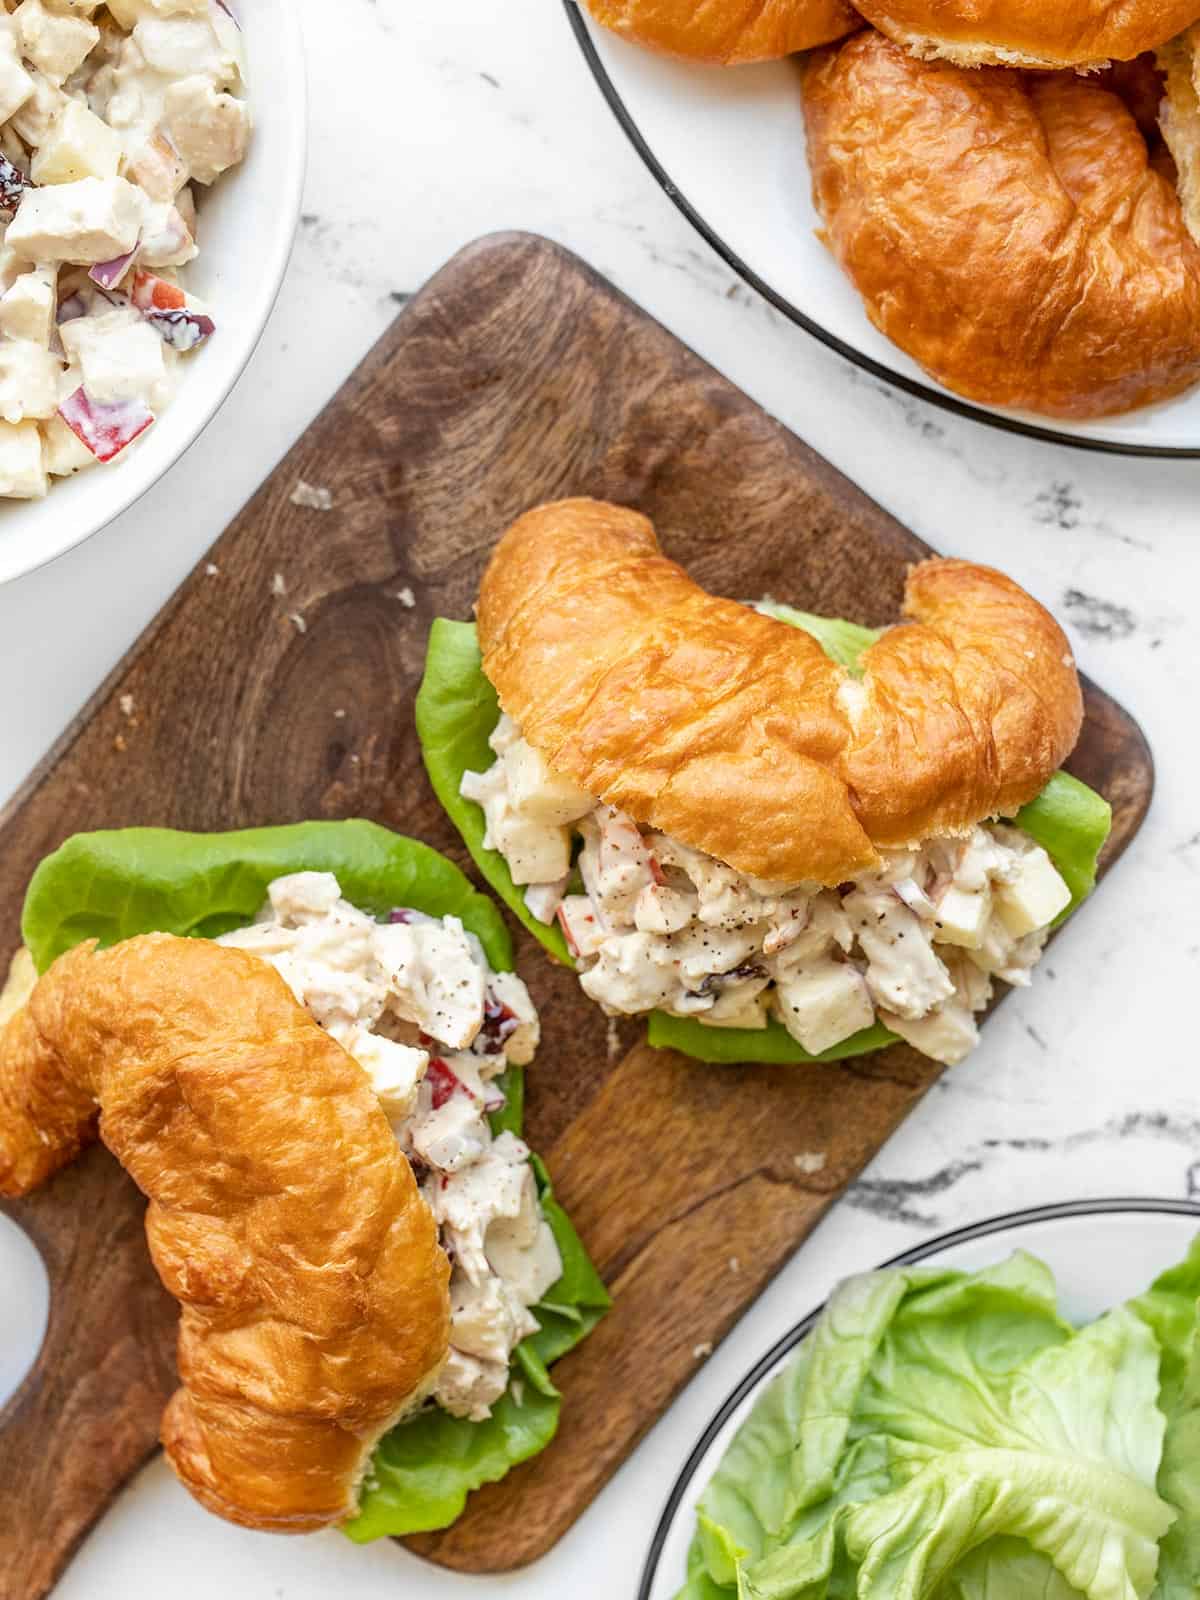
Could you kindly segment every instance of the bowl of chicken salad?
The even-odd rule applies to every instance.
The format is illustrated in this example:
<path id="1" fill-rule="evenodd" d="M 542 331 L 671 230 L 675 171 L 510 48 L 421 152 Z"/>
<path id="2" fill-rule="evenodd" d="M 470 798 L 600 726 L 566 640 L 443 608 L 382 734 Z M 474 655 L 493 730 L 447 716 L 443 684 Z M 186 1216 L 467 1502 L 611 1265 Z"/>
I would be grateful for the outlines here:
<path id="1" fill-rule="evenodd" d="M 0 0 L 0 583 L 39 567 L 94 534 L 138 499 L 194 441 L 226 398 L 256 347 L 281 285 L 299 216 L 305 162 L 306 110 L 301 34 L 285 0 Z"/>

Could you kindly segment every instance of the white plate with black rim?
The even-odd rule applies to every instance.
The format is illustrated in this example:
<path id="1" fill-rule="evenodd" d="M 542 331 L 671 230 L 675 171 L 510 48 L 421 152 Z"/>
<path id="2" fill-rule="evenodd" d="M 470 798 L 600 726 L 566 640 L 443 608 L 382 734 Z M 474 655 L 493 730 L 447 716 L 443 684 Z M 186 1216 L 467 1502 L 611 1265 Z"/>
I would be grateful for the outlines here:
<path id="1" fill-rule="evenodd" d="M 1055 1273 L 1064 1317 L 1077 1325 L 1092 1321 L 1110 1308 L 1141 1293 L 1161 1271 L 1183 1259 L 1200 1225 L 1200 1205 L 1185 1200 L 1114 1199 L 1071 1202 L 1006 1215 L 954 1231 L 900 1254 L 882 1265 L 887 1267 L 923 1263 L 969 1271 L 981 1270 L 1022 1248 L 1045 1261 Z M 688 1550 L 695 1532 L 697 1502 L 762 1390 L 787 1363 L 820 1314 L 820 1306 L 798 1323 L 747 1373 L 704 1430 L 674 1484 L 651 1543 L 638 1592 L 638 1600 L 672 1600 L 685 1581 Z"/>
<path id="2" fill-rule="evenodd" d="M 948 410 L 1023 435 L 1116 454 L 1200 457 L 1200 386 L 1175 399 L 1112 418 L 1081 422 L 1047 419 L 1028 412 L 979 406 L 960 399 L 935 381 L 871 325 L 856 290 L 817 237 L 818 218 L 812 203 L 797 60 L 790 59 L 728 69 L 675 61 L 628 43 L 593 22 L 577 0 L 562 1 L 592 74 L 619 123 L 664 191 L 730 267 L 783 314 L 866 371 Z"/>

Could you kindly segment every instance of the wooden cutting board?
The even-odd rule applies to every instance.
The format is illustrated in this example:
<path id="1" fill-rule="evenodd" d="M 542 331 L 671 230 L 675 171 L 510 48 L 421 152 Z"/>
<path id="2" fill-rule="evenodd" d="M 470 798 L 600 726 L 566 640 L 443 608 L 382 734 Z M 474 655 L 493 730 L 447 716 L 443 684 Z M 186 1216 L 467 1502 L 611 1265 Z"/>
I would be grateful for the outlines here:
<path id="1" fill-rule="evenodd" d="M 709 588 L 738 598 L 764 594 L 875 626 L 895 619 L 906 565 L 927 548 L 827 464 L 577 260 L 543 239 L 508 234 L 469 246 L 427 286 L 196 570 L 0 818 L 0 955 L 12 954 L 25 885 L 38 860 L 75 830 L 137 824 L 213 829 L 360 815 L 419 836 L 471 867 L 425 782 L 411 713 L 431 617 L 468 617 L 482 567 L 499 532 L 534 502 L 585 493 L 635 505 L 654 517 L 667 549 Z M 664 1409 L 939 1074 L 906 1046 L 839 1067 L 715 1069 L 647 1049 L 635 1024 L 614 1035 L 564 972 L 522 935 L 519 965 L 544 1016 L 544 1046 L 529 1081 L 528 1132 L 615 1296 L 616 1310 L 555 1372 L 565 1396 L 561 1434 L 544 1455 L 478 1495 L 453 1530 L 410 1541 L 423 1556 L 466 1572 L 494 1572 L 532 1561 L 565 1532 Z M 0 1596 L 39 1600 L 115 1493 L 156 1447 L 159 1412 L 172 1386 L 174 1307 L 153 1278 L 142 1237 L 140 1195 L 98 1147 L 32 1200 L 5 1208 L 42 1248 L 54 1290 L 49 1335 L 34 1372 L 0 1418 Z M 1088 686 L 1086 731 L 1070 766 L 1115 804 L 1110 866 L 1138 829 L 1152 794 L 1152 762 L 1137 725 L 1101 691 Z M 327 511 L 295 503 L 300 481 L 332 495 Z"/>

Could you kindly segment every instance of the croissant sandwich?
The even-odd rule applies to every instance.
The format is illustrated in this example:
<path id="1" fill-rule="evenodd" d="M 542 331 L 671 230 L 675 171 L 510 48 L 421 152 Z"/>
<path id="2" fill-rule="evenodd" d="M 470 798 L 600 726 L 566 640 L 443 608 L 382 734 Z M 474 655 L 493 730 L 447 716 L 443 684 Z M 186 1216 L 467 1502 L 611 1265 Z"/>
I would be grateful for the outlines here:
<path id="1" fill-rule="evenodd" d="M 587 0 L 595 20 L 628 40 L 670 55 L 727 66 L 772 59 L 835 41 L 862 25 L 862 19 L 845 0 L 729 0 L 707 0 L 702 5 L 693 0 Z"/>
<path id="2" fill-rule="evenodd" d="M 477 626 L 436 622 L 416 713 L 431 781 L 489 881 L 553 952 L 577 964 L 583 989 L 612 1015 L 651 1013 L 651 1040 L 711 1060 L 794 1061 L 859 1054 L 901 1036 L 936 1061 L 954 1064 L 970 1051 L 995 981 L 1026 985 L 1051 929 L 1090 889 L 1111 816 L 1105 801 L 1059 770 L 1081 732 L 1082 696 L 1068 641 L 1048 613 L 1002 573 L 959 561 L 929 560 L 910 571 L 903 623 L 879 633 L 765 602 L 748 606 L 707 594 L 661 552 L 651 524 L 634 510 L 578 499 L 528 512 L 501 539 L 481 583 Z"/>
<path id="3" fill-rule="evenodd" d="M 146 1236 L 163 1285 L 181 1302 L 177 1391 L 163 1415 L 162 1442 L 181 1482 L 210 1510 L 253 1529 L 298 1533 L 337 1523 L 358 1540 L 443 1527 L 461 1512 L 467 1493 L 550 1441 L 560 1405 L 545 1367 L 591 1330 L 608 1300 L 541 1167 L 520 1138 L 521 1072 L 539 1044 L 539 1024 L 496 911 L 445 859 L 368 823 L 336 823 L 206 836 L 147 830 L 77 836 L 44 862 L 31 883 L 23 919 L 24 939 L 0 1011 L 0 1194 L 28 1195 L 98 1134 L 148 1197 Z"/>

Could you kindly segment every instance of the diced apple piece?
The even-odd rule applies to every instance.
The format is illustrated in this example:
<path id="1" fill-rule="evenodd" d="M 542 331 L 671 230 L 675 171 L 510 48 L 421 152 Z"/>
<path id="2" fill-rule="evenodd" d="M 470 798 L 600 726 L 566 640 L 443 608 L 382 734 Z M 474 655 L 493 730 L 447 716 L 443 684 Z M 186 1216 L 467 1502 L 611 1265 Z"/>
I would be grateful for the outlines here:
<path id="1" fill-rule="evenodd" d="M 25 339 L 6 339 L 0 342 L 0 415 L 7 423 L 16 424 L 28 418 L 47 419 L 56 412 L 61 364 L 43 345 Z"/>
<path id="2" fill-rule="evenodd" d="M 577 958 L 586 959 L 596 954 L 604 940 L 605 934 L 589 897 L 582 895 L 566 896 L 558 910 L 558 918 L 570 952 Z"/>
<path id="3" fill-rule="evenodd" d="M 1044 849 L 1039 847 L 1022 856 L 1016 877 L 1010 883 L 998 885 L 995 892 L 997 911 L 1008 932 L 1017 938 L 1050 925 L 1070 904 L 1071 892 Z"/>
<path id="4" fill-rule="evenodd" d="M 100 29 L 84 16 L 48 9 L 42 0 L 23 0 L 13 13 L 13 22 L 20 53 L 52 81 L 60 84 L 79 68 L 100 39 Z"/>
<path id="5" fill-rule="evenodd" d="M 992 908 L 992 898 L 989 890 L 974 892 L 964 891 L 952 883 L 944 892 L 937 903 L 933 923 L 933 938 L 936 943 L 977 950 L 982 943 Z"/>
<path id="6" fill-rule="evenodd" d="M 44 348 L 48 348 L 55 323 L 57 292 L 57 268 L 41 267 L 20 274 L 0 299 L 0 331 L 12 338 L 30 340 Z"/>
<path id="7" fill-rule="evenodd" d="M 97 464 L 97 458 L 61 417 L 57 414 L 42 424 L 42 430 L 45 468 L 49 474 L 56 477 L 67 477 Z"/>
<path id="8" fill-rule="evenodd" d="M 48 491 L 48 479 L 43 457 L 42 442 L 37 423 L 31 419 L 15 423 L 0 422 L 0 497 L 23 499 L 41 499 Z"/>
<path id="9" fill-rule="evenodd" d="M 571 840 L 566 827 L 552 827 L 517 813 L 508 812 L 500 821 L 496 831 L 498 848 L 507 860 L 514 883 L 518 885 L 554 882 L 565 876 L 570 869 Z"/>
<path id="10" fill-rule="evenodd" d="M 924 1055 L 946 1066 L 959 1065 L 978 1044 L 978 1029 L 973 1016 L 964 1005 L 951 1002 L 920 1019 L 907 1019 L 881 1011 L 879 1020 Z"/>
<path id="11" fill-rule="evenodd" d="M 89 264 L 111 260 L 134 249 L 140 234 L 143 204 L 139 190 L 120 177 L 101 178 L 90 177 L 74 182 L 57 184 L 27 191 L 7 234 L 7 245 L 31 261 Z"/>
<path id="12" fill-rule="evenodd" d="M 58 414 L 100 462 L 110 462 L 154 422 L 155 416 L 143 402 L 135 400 L 106 404 L 94 402 L 82 387 L 61 403 Z"/>
<path id="13" fill-rule="evenodd" d="M 0 123 L 6 122 L 16 114 L 34 94 L 35 80 L 21 63 L 16 40 L 11 30 L 0 31 Z"/>
<path id="14" fill-rule="evenodd" d="M 562 826 L 578 819 L 596 807 L 594 799 L 570 779 L 553 771 L 542 756 L 523 739 L 518 739 L 503 756 L 511 804 L 514 808 L 541 822 Z"/>
<path id="15" fill-rule="evenodd" d="M 116 178 L 123 148 L 120 136 L 80 101 L 69 99 L 52 125 L 47 137 L 34 153 L 30 175 L 36 184 L 69 184 L 85 178 Z"/>
<path id="16" fill-rule="evenodd" d="M 778 1014 L 788 1031 L 810 1054 L 817 1055 L 874 1023 L 874 1010 L 866 983 L 857 969 L 850 964 L 827 961 L 813 964 L 779 980 L 775 992 L 775 1002 Z"/>

